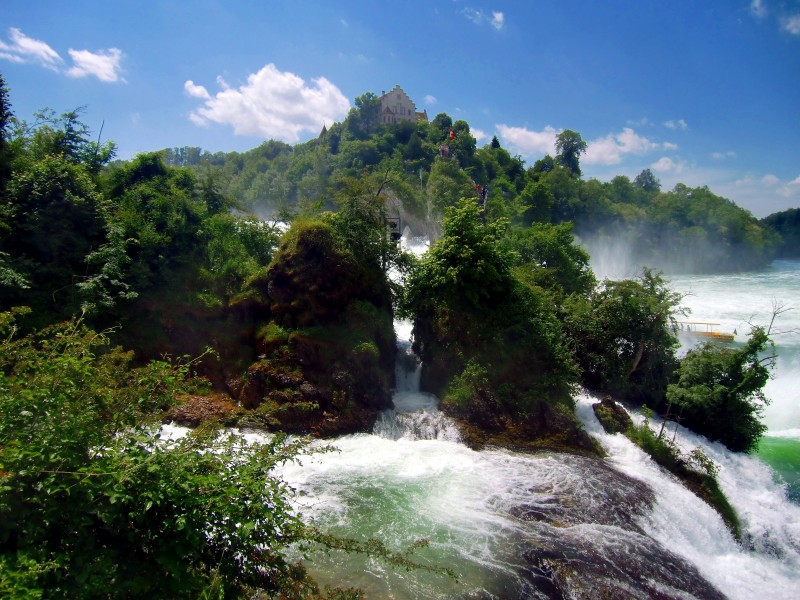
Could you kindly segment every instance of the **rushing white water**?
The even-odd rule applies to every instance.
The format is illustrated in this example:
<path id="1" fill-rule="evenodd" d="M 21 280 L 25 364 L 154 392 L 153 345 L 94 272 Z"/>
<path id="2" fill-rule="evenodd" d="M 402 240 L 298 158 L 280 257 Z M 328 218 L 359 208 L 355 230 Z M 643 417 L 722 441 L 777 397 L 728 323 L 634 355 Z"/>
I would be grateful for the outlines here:
<path id="1" fill-rule="evenodd" d="M 679 426 L 675 440 L 684 453 L 699 447 L 717 464 L 719 483 L 741 520 L 745 539 L 744 545 L 738 545 L 726 528 L 718 514 L 655 464 L 648 456 L 621 434 L 609 435 L 603 432 L 591 409 L 593 398 L 581 397 L 578 406 L 578 413 L 590 433 L 598 439 L 609 454 L 608 461 L 624 472 L 647 483 L 656 492 L 656 501 L 653 511 L 644 520 L 648 534 L 676 553 L 693 563 L 705 577 L 731 598 L 796 598 L 800 583 L 800 507 L 788 502 L 783 486 L 776 483 L 769 468 L 756 458 L 730 452 L 718 443 L 711 443 Z M 641 424 L 642 415 L 633 414 L 634 420 Z M 669 436 L 673 434 L 674 424 L 669 424 Z"/>
<path id="2" fill-rule="evenodd" d="M 398 598 L 495 597 L 499 598 L 612 597 L 716 598 L 749 599 L 763 594 L 772 599 L 794 598 L 800 582 L 800 507 L 790 504 L 766 465 L 753 458 L 736 456 L 687 432 L 679 433 L 678 440 L 687 450 L 700 444 L 720 468 L 720 483 L 742 518 L 746 540 L 744 547 L 735 541 L 717 513 L 659 467 L 623 436 L 605 434 L 595 419 L 589 396 L 578 397 L 578 413 L 588 431 L 599 440 L 609 455 L 605 461 L 556 453 L 526 454 L 497 450 L 476 452 L 459 443 L 454 427 L 436 408 L 436 397 L 418 392 L 418 365 L 409 352 L 408 323 L 397 326 L 400 354 L 396 408 L 379 418 L 373 435 L 347 436 L 334 441 L 339 453 L 319 455 L 287 467 L 282 474 L 300 493 L 297 508 L 335 533 L 362 539 L 376 537 L 398 550 L 423 537 L 431 544 L 416 555 L 420 563 L 449 567 L 459 580 L 424 571 L 399 571 L 360 556 L 329 555 L 314 557 L 309 566 L 319 582 L 362 587 L 369 597 Z"/>
<path id="3" fill-rule="evenodd" d="M 737 544 L 717 513 L 658 466 L 624 436 L 605 434 L 594 416 L 589 395 L 577 398 L 579 418 L 607 452 L 605 460 L 554 453 L 524 454 L 501 450 L 474 451 L 458 441 L 456 427 L 438 410 L 436 397 L 419 391 L 419 363 L 410 351 L 410 323 L 398 323 L 399 354 L 395 410 L 382 413 L 372 434 L 347 435 L 332 442 L 339 452 L 314 455 L 281 468 L 280 475 L 297 490 L 296 508 L 332 533 L 362 540 L 375 537 L 397 551 L 424 537 L 430 544 L 413 555 L 419 563 L 451 568 L 459 579 L 422 570 L 405 571 L 362 556 L 337 553 L 314 555 L 307 565 L 321 584 L 362 587 L 369 598 L 714 598 L 783 600 L 797 597 L 800 586 L 800 507 L 787 501 L 785 490 L 765 464 L 753 457 L 732 454 L 723 447 L 679 428 L 675 440 L 686 453 L 699 445 L 718 466 L 720 484 L 742 520 L 745 544 Z M 713 279 L 689 278 L 672 282 L 676 290 L 693 292 L 687 298 L 696 319 L 723 323 L 722 331 L 741 327 L 755 309 L 768 316 L 772 297 L 791 302 L 779 288 L 769 295 L 734 278 L 734 287 L 709 300 L 710 291 L 725 286 Z M 788 396 L 774 401 L 791 415 L 771 425 L 791 424 L 793 386 L 780 370 L 772 384 L 785 384 Z M 758 303 L 767 296 L 765 308 Z"/>
<path id="4" fill-rule="evenodd" d="M 769 270 L 726 275 L 671 277 L 669 287 L 685 295 L 682 304 L 691 310 L 691 320 L 719 323 L 717 331 L 736 332 L 736 341 L 744 341 L 750 331 L 750 324 L 768 326 L 772 317 L 773 306 L 781 306 L 786 310 L 776 317 L 773 329 L 781 333 L 773 335 L 778 357 L 774 376 L 764 389 L 771 403 L 765 410 L 764 421 L 773 436 L 800 437 L 800 387 L 796 386 L 800 378 L 800 261 L 775 261 Z M 696 341 L 683 338 L 687 345 Z"/>

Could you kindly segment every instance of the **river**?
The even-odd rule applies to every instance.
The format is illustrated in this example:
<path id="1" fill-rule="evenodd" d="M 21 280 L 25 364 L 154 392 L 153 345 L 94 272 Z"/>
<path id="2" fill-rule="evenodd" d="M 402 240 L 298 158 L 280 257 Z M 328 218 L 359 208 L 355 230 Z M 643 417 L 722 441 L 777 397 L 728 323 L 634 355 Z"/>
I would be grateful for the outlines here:
<path id="1" fill-rule="evenodd" d="M 375 536 L 396 550 L 423 538 L 430 544 L 415 554 L 420 563 L 447 567 L 457 574 L 457 580 L 436 572 L 395 570 L 376 560 L 336 553 L 313 557 L 309 569 L 321 583 L 361 587 L 370 598 L 733 598 L 796 598 L 800 587 L 800 506 L 792 502 L 785 479 L 792 474 L 771 468 L 773 447 L 796 443 L 800 420 L 797 403 L 798 333 L 776 336 L 779 364 L 767 391 L 774 398 L 765 417 L 771 430 L 757 456 L 738 455 L 680 428 L 675 438 L 685 451 L 700 446 L 718 464 L 720 483 L 743 522 L 744 543 L 736 543 L 717 514 L 622 436 L 604 434 L 591 411 L 592 398 L 583 394 L 576 399 L 579 417 L 609 455 L 601 460 L 554 453 L 524 454 L 501 450 L 472 451 L 458 440 L 457 430 L 436 407 L 436 398 L 420 391 L 411 355 L 399 361 L 395 409 L 381 416 L 372 434 L 346 436 L 333 441 L 339 452 L 320 455 L 286 468 L 282 475 L 298 490 L 297 509 L 337 534 L 363 539 Z M 719 331 L 736 331 L 739 342 L 749 329 L 747 322 L 764 323 L 771 315 L 773 298 L 787 306 L 798 302 L 800 263 L 776 263 L 769 272 L 725 276 L 672 278 L 671 287 L 687 294 L 684 304 L 692 309 L 692 319 L 719 323 Z M 779 317 L 778 329 L 794 329 L 800 321 L 800 312 L 788 311 Z M 408 323 L 397 324 L 400 356 L 409 354 Z"/>

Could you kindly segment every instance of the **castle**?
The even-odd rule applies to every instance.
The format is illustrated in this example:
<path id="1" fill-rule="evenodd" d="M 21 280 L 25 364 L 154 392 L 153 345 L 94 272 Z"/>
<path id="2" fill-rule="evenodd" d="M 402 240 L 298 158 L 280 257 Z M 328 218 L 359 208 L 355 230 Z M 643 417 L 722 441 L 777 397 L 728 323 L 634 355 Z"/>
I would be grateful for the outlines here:
<path id="1" fill-rule="evenodd" d="M 400 86 L 397 85 L 389 92 L 382 91 L 380 98 L 380 105 L 379 124 L 394 124 L 402 120 L 428 122 L 427 111 L 417 112 L 415 104 Z"/>

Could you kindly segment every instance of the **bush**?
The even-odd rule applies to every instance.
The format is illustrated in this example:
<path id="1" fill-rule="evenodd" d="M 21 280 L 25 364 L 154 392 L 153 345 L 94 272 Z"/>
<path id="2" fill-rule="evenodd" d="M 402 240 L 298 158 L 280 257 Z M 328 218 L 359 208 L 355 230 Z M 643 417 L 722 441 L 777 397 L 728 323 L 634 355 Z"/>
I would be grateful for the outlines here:
<path id="1" fill-rule="evenodd" d="M 264 444 L 248 445 L 242 438 L 202 431 L 175 442 L 160 438 L 157 427 L 140 425 L 143 419 L 169 405 L 176 394 L 196 389 L 186 361 L 159 361 L 130 370 L 131 354 L 106 347 L 106 335 L 89 330 L 78 321 L 57 325 L 34 336 L 14 339 L 14 313 L 0 313 L 0 506 L 0 596 L 20 598 L 162 598 L 233 597 L 250 587 L 291 598 L 315 596 L 317 590 L 302 568 L 285 557 L 290 545 L 305 553 L 313 542 L 359 550 L 358 544 L 329 539 L 303 523 L 288 505 L 292 490 L 274 474 L 273 468 L 306 452 L 307 440 L 288 441 L 279 436 Z M 383 546 L 372 544 L 363 549 L 395 559 Z"/>
<path id="2" fill-rule="evenodd" d="M 666 399 L 681 410 L 682 424 L 714 441 L 718 440 L 733 451 L 753 452 L 767 427 L 758 420 L 769 400 L 763 395 L 763 388 L 768 380 L 775 361 L 774 351 L 765 352 L 768 347 L 773 350 L 771 341 L 763 328 L 754 327 L 746 344 L 738 350 L 709 342 L 689 352 L 681 362 L 677 382 L 668 386 Z"/>

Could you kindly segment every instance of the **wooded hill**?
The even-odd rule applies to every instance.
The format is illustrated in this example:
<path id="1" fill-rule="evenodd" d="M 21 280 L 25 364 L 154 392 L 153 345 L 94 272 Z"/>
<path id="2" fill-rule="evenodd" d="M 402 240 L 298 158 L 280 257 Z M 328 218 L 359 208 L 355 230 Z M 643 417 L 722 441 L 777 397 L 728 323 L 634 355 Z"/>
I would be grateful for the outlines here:
<path id="1" fill-rule="evenodd" d="M 389 214 L 397 217 L 416 234 L 437 237 L 442 211 L 463 196 L 478 199 L 482 190 L 487 187 L 486 215 L 489 222 L 506 217 L 512 224 L 526 227 L 535 222 L 553 223 L 572 222 L 576 236 L 590 252 L 613 240 L 617 247 L 623 240 L 629 253 L 641 263 L 668 273 L 722 272 L 764 267 L 782 247 L 780 235 L 765 222 L 705 187 L 691 188 L 682 184 L 667 192 L 648 168 L 632 180 L 622 174 L 607 182 L 581 179 L 580 157 L 587 147 L 580 134 L 567 129 L 558 136 L 558 155 L 542 157 L 529 167 L 520 156 L 513 156 L 495 139 L 479 148 L 467 122 L 439 113 L 430 123 L 405 121 L 392 125 L 376 125 L 373 116 L 374 94 L 360 96 L 344 122 L 334 124 L 316 139 L 293 146 L 272 139 L 247 152 L 213 153 L 191 147 L 164 149 L 165 162 L 174 166 L 189 167 L 243 209 L 264 216 L 333 208 L 330 191 L 340 186 L 342 179 L 371 172 L 388 174 L 385 190 L 390 193 Z"/>

